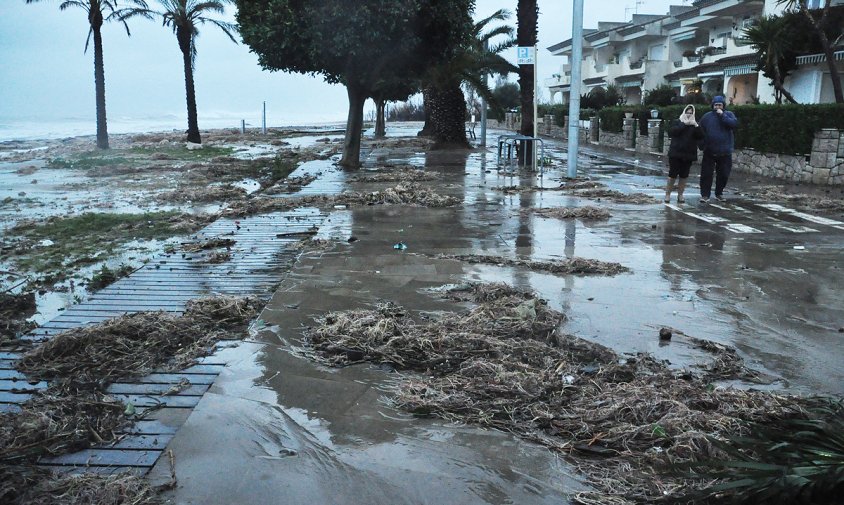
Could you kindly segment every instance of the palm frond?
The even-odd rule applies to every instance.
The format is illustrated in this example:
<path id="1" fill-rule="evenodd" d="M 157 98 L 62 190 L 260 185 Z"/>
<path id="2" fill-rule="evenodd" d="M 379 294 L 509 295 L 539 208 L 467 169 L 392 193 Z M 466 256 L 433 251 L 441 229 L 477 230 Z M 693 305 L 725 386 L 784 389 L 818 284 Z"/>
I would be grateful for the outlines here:
<path id="1" fill-rule="evenodd" d="M 811 504 L 834 503 L 833 499 L 844 495 L 844 409 L 840 402 L 812 411 L 812 418 L 784 420 L 775 424 L 754 426 L 750 435 L 732 437 L 727 440 L 712 440 L 713 445 L 726 456 L 721 460 L 700 462 L 682 465 L 687 476 L 697 478 L 718 479 L 719 483 L 703 490 L 690 498 L 716 498 L 744 504 Z"/>

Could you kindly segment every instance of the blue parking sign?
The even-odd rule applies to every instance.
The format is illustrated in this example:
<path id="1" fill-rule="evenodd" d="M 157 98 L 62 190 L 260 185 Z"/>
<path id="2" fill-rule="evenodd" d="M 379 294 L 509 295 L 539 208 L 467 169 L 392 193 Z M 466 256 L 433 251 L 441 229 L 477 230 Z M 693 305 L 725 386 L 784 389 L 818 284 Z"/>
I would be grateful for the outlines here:
<path id="1" fill-rule="evenodd" d="M 534 47 L 525 47 L 521 46 L 517 48 L 517 65 L 534 65 Z"/>

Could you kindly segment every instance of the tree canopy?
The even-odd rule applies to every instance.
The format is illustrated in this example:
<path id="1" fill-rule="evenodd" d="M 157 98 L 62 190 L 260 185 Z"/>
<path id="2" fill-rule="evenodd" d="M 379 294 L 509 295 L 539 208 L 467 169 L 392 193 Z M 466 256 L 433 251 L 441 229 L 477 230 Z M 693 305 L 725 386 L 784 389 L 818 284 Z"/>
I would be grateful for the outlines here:
<path id="1" fill-rule="evenodd" d="M 260 65 L 265 69 L 323 76 L 328 83 L 340 83 L 346 86 L 350 103 L 342 165 L 358 166 L 364 100 L 384 92 L 385 83 L 393 90 L 397 80 L 413 83 L 432 65 L 449 60 L 470 35 L 472 28 L 471 14 L 475 0 L 323 0 L 317 1 L 295 0 L 235 0 L 238 8 L 237 19 L 243 40 L 258 57 Z"/>

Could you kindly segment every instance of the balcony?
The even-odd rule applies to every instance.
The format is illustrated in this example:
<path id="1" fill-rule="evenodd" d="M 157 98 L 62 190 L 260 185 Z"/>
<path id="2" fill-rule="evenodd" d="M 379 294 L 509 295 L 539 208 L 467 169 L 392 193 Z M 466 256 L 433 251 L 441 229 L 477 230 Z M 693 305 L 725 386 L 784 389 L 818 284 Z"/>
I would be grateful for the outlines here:
<path id="1" fill-rule="evenodd" d="M 733 16 L 745 14 L 752 12 L 757 12 L 761 15 L 765 2 L 762 0 L 697 0 L 693 2 L 693 6 L 699 9 L 700 16 Z"/>

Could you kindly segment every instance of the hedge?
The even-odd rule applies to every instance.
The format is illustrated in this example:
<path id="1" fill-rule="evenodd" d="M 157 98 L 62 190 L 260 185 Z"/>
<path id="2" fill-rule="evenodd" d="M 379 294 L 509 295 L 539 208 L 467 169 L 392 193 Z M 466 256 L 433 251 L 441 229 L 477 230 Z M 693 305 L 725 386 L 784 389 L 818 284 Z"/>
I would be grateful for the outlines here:
<path id="1" fill-rule="evenodd" d="M 749 105 L 728 107 L 738 118 L 739 126 L 736 132 L 736 148 L 744 149 L 748 148 L 763 152 L 795 155 L 808 155 L 811 151 L 814 133 L 825 128 L 835 128 L 844 131 L 844 104 L 823 104 L 801 105 L 791 104 L 787 105 Z M 624 112 L 634 112 L 634 116 L 639 119 L 640 134 L 643 125 L 650 116 L 650 108 L 642 106 L 605 108 L 598 112 L 601 130 L 613 133 L 622 133 Z M 679 104 L 670 106 L 658 107 L 659 118 L 670 121 L 679 117 L 686 105 Z M 705 106 L 696 106 L 696 116 L 698 120 L 711 109 Z"/>

